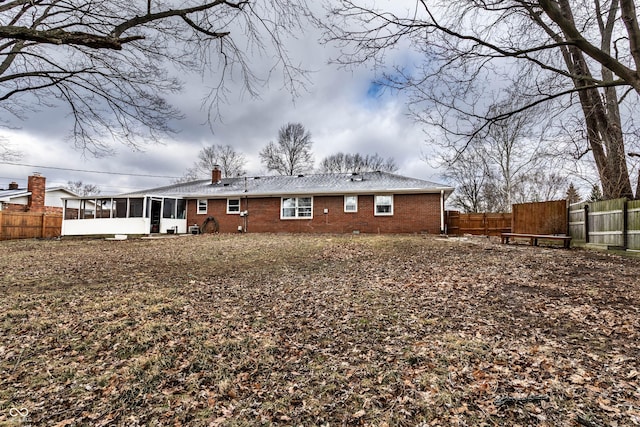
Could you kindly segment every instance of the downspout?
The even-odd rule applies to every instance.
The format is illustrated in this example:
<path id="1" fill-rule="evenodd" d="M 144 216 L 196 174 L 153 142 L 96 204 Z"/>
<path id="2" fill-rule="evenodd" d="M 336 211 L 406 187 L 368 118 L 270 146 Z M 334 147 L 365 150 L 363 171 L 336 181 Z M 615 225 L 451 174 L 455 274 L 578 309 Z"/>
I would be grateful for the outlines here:
<path id="1" fill-rule="evenodd" d="M 440 215 L 441 219 L 440 230 L 440 234 L 444 234 L 445 232 L 445 227 L 444 206 L 445 201 L 444 196 L 444 190 L 441 190 L 440 201 L 440 211 L 441 209 Z"/>
<path id="2" fill-rule="evenodd" d="M 248 207 L 248 201 L 249 199 L 247 194 L 245 193 L 248 193 L 248 189 L 247 178 L 245 175 L 244 179 L 245 205 L 245 213 L 243 217 L 243 219 L 244 225 L 243 223 L 244 228 L 243 232 L 246 233 L 248 232 L 248 214 L 249 210 Z"/>
<path id="3" fill-rule="evenodd" d="M 245 197 L 245 206 L 244 225 L 244 232 L 247 233 L 248 231 L 248 211 L 249 213 L 248 204 L 249 198 L 247 197 Z"/>

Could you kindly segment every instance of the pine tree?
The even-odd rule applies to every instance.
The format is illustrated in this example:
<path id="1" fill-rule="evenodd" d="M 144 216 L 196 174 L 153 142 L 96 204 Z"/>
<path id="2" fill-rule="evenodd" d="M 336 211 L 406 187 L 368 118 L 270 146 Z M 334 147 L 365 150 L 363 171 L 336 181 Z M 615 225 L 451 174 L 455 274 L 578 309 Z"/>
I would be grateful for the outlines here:
<path id="1" fill-rule="evenodd" d="M 603 200 L 603 196 L 600 188 L 598 184 L 593 184 L 591 191 L 591 193 L 588 200 L 592 202 Z"/>
<path id="2" fill-rule="evenodd" d="M 570 183 L 566 193 L 566 197 L 568 201 L 569 204 L 574 204 L 580 202 L 581 198 L 581 197 L 578 191 L 573 184 L 574 183 Z"/>

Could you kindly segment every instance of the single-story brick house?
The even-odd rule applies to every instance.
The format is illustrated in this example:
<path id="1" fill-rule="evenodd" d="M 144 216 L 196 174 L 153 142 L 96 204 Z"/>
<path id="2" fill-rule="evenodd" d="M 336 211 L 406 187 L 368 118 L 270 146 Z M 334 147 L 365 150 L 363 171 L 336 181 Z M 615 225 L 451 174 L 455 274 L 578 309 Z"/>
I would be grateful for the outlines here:
<path id="1" fill-rule="evenodd" d="M 212 170 L 212 178 L 108 197 L 68 199 L 80 201 L 80 210 L 65 214 L 61 235 L 115 234 L 186 233 L 195 230 L 226 233 L 239 232 L 374 233 L 441 233 L 445 229 L 444 203 L 454 189 L 449 186 L 383 172 L 313 174 L 293 176 L 273 176 L 222 178 L 220 169 Z M 89 203 L 96 206 L 95 214 L 85 214 L 83 207 Z"/>

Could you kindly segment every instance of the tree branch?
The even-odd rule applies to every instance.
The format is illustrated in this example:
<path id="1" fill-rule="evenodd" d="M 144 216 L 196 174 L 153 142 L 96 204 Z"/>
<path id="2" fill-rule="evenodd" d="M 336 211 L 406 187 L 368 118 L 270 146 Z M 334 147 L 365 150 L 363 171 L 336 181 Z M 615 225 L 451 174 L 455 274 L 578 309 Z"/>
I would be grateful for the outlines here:
<path id="1" fill-rule="evenodd" d="M 572 17 L 565 16 L 565 13 L 569 13 L 570 9 L 565 0 L 560 0 L 560 6 L 553 0 L 539 0 L 539 3 L 549 18 L 561 28 L 568 41 L 573 44 L 586 54 L 613 72 L 626 81 L 640 94 L 640 80 L 637 75 L 637 72 L 631 69 L 620 62 L 586 40 L 575 26 Z"/>
<path id="2" fill-rule="evenodd" d="M 69 32 L 60 29 L 50 30 L 36 30 L 29 28 L 17 26 L 0 26 L 0 38 L 6 38 L 25 41 L 58 45 L 80 45 L 96 49 L 105 49 L 122 50 L 122 45 L 137 40 L 144 39 L 144 36 L 134 36 L 122 38 L 115 38 L 108 36 L 104 36 L 75 31 Z"/>

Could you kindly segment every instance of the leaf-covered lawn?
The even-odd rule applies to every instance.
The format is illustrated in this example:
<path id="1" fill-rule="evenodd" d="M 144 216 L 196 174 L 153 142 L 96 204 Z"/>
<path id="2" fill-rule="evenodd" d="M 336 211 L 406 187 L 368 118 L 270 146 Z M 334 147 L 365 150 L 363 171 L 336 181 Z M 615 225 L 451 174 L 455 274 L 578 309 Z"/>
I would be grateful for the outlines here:
<path id="1" fill-rule="evenodd" d="M 253 426 L 258 425 L 333 426 L 445 426 L 449 425 L 616 426 L 640 425 L 640 260 L 584 251 L 505 245 L 483 239 L 460 240 L 421 236 L 208 235 L 156 240 L 103 241 L 99 240 L 30 241 L 0 242 L 0 425 L 100 426 L 115 425 Z"/>

